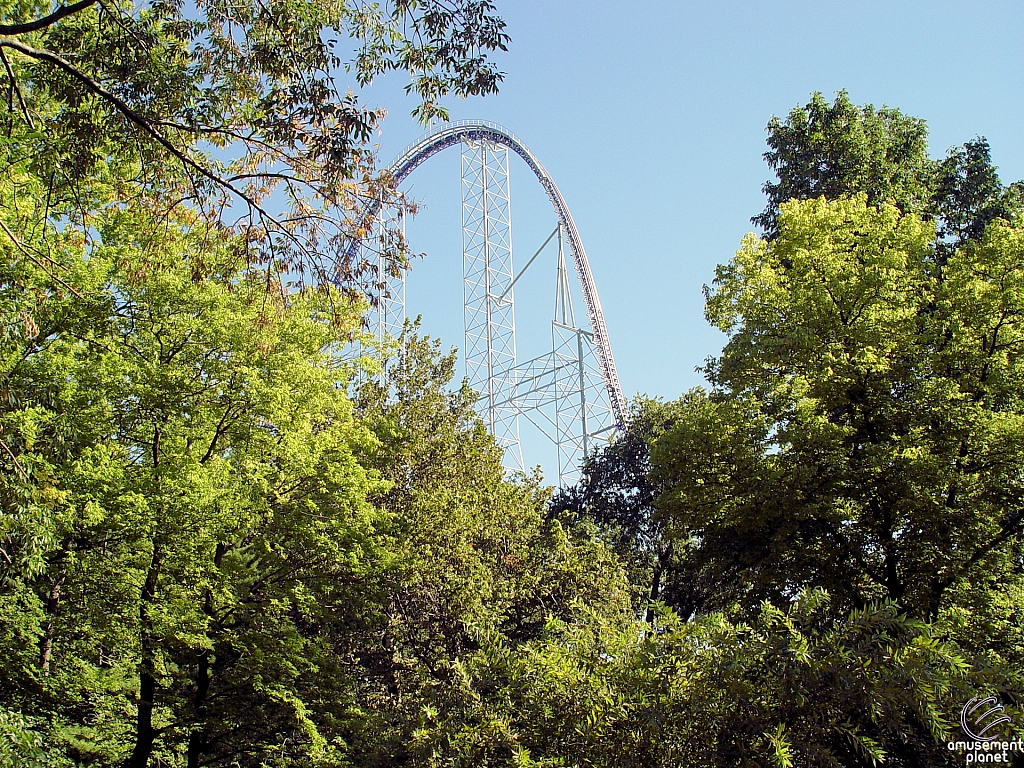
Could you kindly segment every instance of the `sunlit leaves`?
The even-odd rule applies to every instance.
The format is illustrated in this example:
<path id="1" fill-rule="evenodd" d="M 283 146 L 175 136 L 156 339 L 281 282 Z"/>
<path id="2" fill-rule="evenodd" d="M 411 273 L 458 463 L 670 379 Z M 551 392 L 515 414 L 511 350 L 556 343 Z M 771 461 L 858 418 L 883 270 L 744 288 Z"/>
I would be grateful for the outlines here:
<path id="1" fill-rule="evenodd" d="M 504 25 L 489 2 L 403 2 L 383 6 L 327 0 L 321 2 L 204 0 L 190 7 L 175 2 L 83 4 L 32 32 L 0 38 L 11 98 L 0 122 L 10 145 L 0 155 L 0 170 L 30 157 L 32 172 L 46 188 L 46 225 L 55 230 L 71 226 L 89 236 L 91 215 L 133 201 L 179 217 L 187 207 L 210 223 L 231 226 L 241 235 L 236 244 L 256 264 L 288 263 L 293 280 L 345 283 L 351 290 L 373 294 L 371 264 L 351 257 L 348 250 L 354 230 L 372 223 L 362 218 L 371 201 L 407 208 L 388 177 L 375 174 L 371 138 L 384 112 L 366 106 L 345 83 L 343 68 L 352 58 L 360 86 L 377 75 L 396 70 L 407 72 L 421 104 L 413 111 L 425 122 L 445 114 L 440 101 L 450 93 L 461 97 L 494 93 L 502 76 L 486 55 L 507 45 Z M 401 266 L 407 257 L 404 241 L 394 230 L 387 237 L 385 260 Z M 3 15 L 12 22 L 43 18 L 43 7 L 18 5 Z M 113 168 L 116 190 L 96 185 Z"/>

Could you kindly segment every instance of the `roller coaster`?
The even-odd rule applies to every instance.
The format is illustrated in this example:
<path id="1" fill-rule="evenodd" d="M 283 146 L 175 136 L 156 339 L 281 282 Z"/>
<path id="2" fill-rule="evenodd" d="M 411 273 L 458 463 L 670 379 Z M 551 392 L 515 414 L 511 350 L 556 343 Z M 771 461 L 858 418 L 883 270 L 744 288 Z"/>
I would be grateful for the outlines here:
<path id="1" fill-rule="evenodd" d="M 464 357 L 468 382 L 479 394 L 477 410 L 504 451 L 508 469 L 526 471 L 520 441 L 520 418 L 525 418 L 557 447 L 559 481 L 563 484 L 576 480 L 584 457 L 625 427 L 627 414 L 598 293 L 582 241 L 568 207 L 552 178 L 525 144 L 507 129 L 485 121 L 460 121 L 445 125 L 412 143 L 389 168 L 396 187 L 429 158 L 451 146 L 461 145 L 465 346 Z M 514 289 L 519 279 L 552 242 L 558 247 L 551 351 L 521 363 L 517 360 Z M 555 228 L 518 274 L 513 268 L 509 174 L 509 149 L 521 158 L 533 173 L 552 204 L 557 221 Z M 405 320 L 405 271 L 388 269 L 382 249 L 378 250 L 378 299 L 370 319 L 371 327 L 380 337 L 399 335 Z M 573 306 L 574 286 L 566 266 L 565 245 L 575 266 L 576 281 L 586 309 L 586 325 L 577 324 Z M 355 258 L 366 243 L 356 241 L 350 246 L 349 259 Z"/>

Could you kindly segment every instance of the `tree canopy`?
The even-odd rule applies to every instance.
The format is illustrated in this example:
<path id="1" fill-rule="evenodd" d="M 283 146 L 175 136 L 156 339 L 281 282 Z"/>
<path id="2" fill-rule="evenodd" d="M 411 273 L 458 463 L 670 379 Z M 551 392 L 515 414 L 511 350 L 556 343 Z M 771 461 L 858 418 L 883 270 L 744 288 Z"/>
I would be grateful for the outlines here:
<path id="1" fill-rule="evenodd" d="M 345 238 L 360 233 L 359 197 L 390 194 L 387 177 L 374 180 L 360 127 L 374 121 L 351 97 L 324 92 L 337 72 L 332 34 L 355 35 L 357 80 L 397 67 L 412 72 L 428 118 L 442 93 L 488 92 L 500 77 L 481 53 L 504 46 L 503 28 L 488 3 L 111 5 L 87 0 L 66 7 L 16 6 L 0 39 L 9 84 L 0 211 L 0 765 L 37 768 L 593 767 L 957 765 L 947 745 L 965 700 L 995 694 L 1011 716 L 1007 737 L 1024 727 L 1024 559 L 1023 236 L 1015 187 L 1003 187 L 981 138 L 929 165 L 922 160 L 923 123 L 891 111 L 821 103 L 804 119 L 773 123 L 796 153 L 777 157 L 795 199 L 777 200 L 764 239 L 750 234 L 707 291 L 707 317 L 729 340 L 705 368 L 709 384 L 670 402 L 638 399 L 630 432 L 586 461 L 583 484 L 552 494 L 539 476 L 507 475 L 468 386 L 454 386 L 456 359 L 412 324 L 374 359 L 354 352 L 372 292 L 358 266 L 337 261 Z M 860 158 L 836 179 L 795 178 L 820 144 Z M 300 245 L 332 215 L 337 237 L 313 254 Z M 304 280 L 299 268 L 322 256 L 320 280 Z"/>
<path id="2" fill-rule="evenodd" d="M 784 121 L 774 116 L 767 126 L 769 150 L 763 156 L 778 180 L 765 182 L 763 189 L 768 199 L 766 210 L 752 219 L 770 238 L 776 236 L 779 206 L 791 199 L 833 198 L 863 192 L 872 204 L 889 202 L 908 212 L 923 212 L 930 203 L 934 164 L 927 155 L 927 130 L 923 120 L 907 116 L 896 109 L 853 105 L 845 91 L 840 91 L 831 105 L 820 93 L 814 93 L 808 105 L 794 107 Z"/>
<path id="3" fill-rule="evenodd" d="M 803 692 L 773 703 L 777 718 L 748 731 L 749 744 L 760 734 L 778 749 L 771 764 L 868 765 L 883 752 L 887 765 L 949 765 L 954 756 L 934 744 L 972 687 L 994 693 L 1015 719 L 1024 703 L 1024 645 L 1019 627 L 1024 608 L 1024 511 L 1021 508 L 1021 247 L 1017 184 L 1004 187 L 983 138 L 953 149 L 942 162 L 927 159 L 923 122 L 892 110 L 853 106 L 842 92 L 831 106 L 816 94 L 809 105 L 769 124 L 769 161 L 779 180 L 766 186 L 765 236 L 749 235 L 706 292 L 706 318 L 728 336 L 722 354 L 704 368 L 709 384 L 668 403 L 639 399 L 634 408 L 639 417 L 624 438 L 588 459 L 579 485 L 561 492 L 551 514 L 573 521 L 576 535 L 607 540 L 633 563 L 634 595 L 648 595 L 653 604 L 641 612 L 658 629 L 659 602 L 698 626 L 752 627 L 768 639 L 774 627 L 814 641 L 797 629 L 808 605 L 824 623 L 814 625 L 847 634 L 838 628 L 883 615 L 899 617 L 901 631 L 942 653 L 913 675 L 935 675 L 935 707 L 903 709 L 900 727 L 887 735 L 877 715 L 840 715 L 852 671 L 831 676 L 813 697 L 816 713 L 781 715 Z M 796 722 L 848 722 L 859 736 L 833 739 L 822 731 L 801 746 L 787 737 Z M 716 755 L 734 765 L 746 759 L 726 746 L 727 730 L 720 732 Z M 821 668 L 783 673 L 800 691 Z M 862 704 L 873 712 L 901 710 L 898 704 Z"/>
<path id="4" fill-rule="evenodd" d="M 379 5 L 359 2 L 165 2 L 128 3 L 87 0 L 57 6 L 35 1 L 6 3 L 0 17 L 0 56 L 7 87 L 7 108 L 0 111 L 0 172 L 29 172 L 45 186 L 43 227 L 75 226 L 90 238 L 93 214 L 105 206 L 120 206 L 134 200 L 164 214 L 188 206 L 208 222 L 232 226 L 255 262 L 286 261 L 295 273 L 350 283 L 368 276 L 368 265 L 346 258 L 347 242 L 368 224 L 361 219 L 366 200 L 399 200 L 388 178 L 375 176 L 370 138 L 384 112 L 364 105 L 352 88 L 369 84 L 378 75 L 399 69 L 410 76 L 408 90 L 420 100 L 413 113 L 423 121 L 446 117 L 442 97 L 493 93 L 503 76 L 486 54 L 506 47 L 508 37 L 489 0 L 398 0 Z M 394 233 L 385 245 L 390 258 L 402 263 L 405 246 Z"/>
<path id="5" fill-rule="evenodd" d="M 777 179 L 767 181 L 762 188 L 768 198 L 765 210 L 753 219 L 769 240 L 777 236 L 780 206 L 791 199 L 806 200 L 823 196 L 832 199 L 864 193 L 872 206 L 890 202 L 902 211 L 938 222 L 941 250 L 969 239 L 979 240 L 987 223 L 997 218 L 1010 219 L 1019 208 L 1020 191 L 1017 184 L 1004 188 L 991 161 L 989 143 L 981 136 L 951 149 L 942 161 L 931 160 L 927 151 L 927 128 L 923 120 L 905 115 L 896 108 L 853 105 L 846 91 L 840 91 L 831 104 L 819 93 L 814 93 L 808 105 L 794 107 L 784 121 L 774 116 L 767 125 L 769 150 L 763 156 Z"/>
<path id="6" fill-rule="evenodd" d="M 1024 510 L 1017 509 L 1020 444 L 1014 428 L 1021 419 L 1015 369 L 1024 307 L 1017 306 L 1021 232 L 1000 221 L 989 226 L 982 241 L 960 251 L 941 267 L 935 262 L 934 228 L 892 206 L 870 207 L 864 195 L 832 202 L 823 199 L 782 205 L 777 239 L 769 242 L 748 238 L 731 264 L 720 268 L 706 308 L 710 320 L 730 336 L 722 356 L 707 368 L 713 392 L 691 394 L 685 403 L 689 414 L 657 441 L 653 461 L 670 486 L 661 503 L 668 516 L 685 515 L 701 550 L 741 568 L 744 586 L 775 602 L 806 586 L 821 586 L 853 608 L 886 598 L 910 615 L 934 620 L 957 585 L 982 583 L 1014 570 L 1015 551 L 1024 523 Z"/>

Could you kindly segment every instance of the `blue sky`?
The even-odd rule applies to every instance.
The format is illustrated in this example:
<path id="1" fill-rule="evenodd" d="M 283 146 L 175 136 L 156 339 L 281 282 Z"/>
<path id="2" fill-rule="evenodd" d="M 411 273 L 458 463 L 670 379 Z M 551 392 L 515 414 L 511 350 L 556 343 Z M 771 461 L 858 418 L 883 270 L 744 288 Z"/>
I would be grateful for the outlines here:
<path id="1" fill-rule="evenodd" d="M 453 119 L 483 118 L 507 126 L 529 146 L 552 175 L 566 199 L 584 241 L 598 287 L 624 391 L 673 398 L 703 380 L 694 369 L 720 350 L 724 338 L 704 322 L 702 286 L 713 279 L 715 266 L 728 260 L 764 205 L 761 186 L 770 175 L 762 158 L 767 120 L 807 101 L 812 90 L 831 96 L 845 88 L 855 103 L 893 106 L 927 121 L 933 157 L 980 134 L 988 137 L 1004 183 L 1024 177 L 1024 4 L 1007 2 L 602 2 L 495 0 L 512 38 L 509 52 L 496 59 L 507 76 L 498 96 L 447 102 Z M 461 251 L 458 150 L 452 148 L 415 171 L 406 187 L 425 207 L 409 231 L 412 249 L 428 253 L 409 277 L 409 312 L 424 314 L 424 327 L 450 345 L 462 347 Z M 555 224 L 549 205 L 521 162 L 513 158 L 514 253 L 521 266 Z M 380 163 L 387 164 L 422 131 L 408 115 L 414 104 L 402 92 L 400 79 L 389 76 L 364 94 L 369 103 L 389 110 L 380 135 Z M 540 258 L 516 291 L 518 322 L 549 318 L 554 288 L 554 258 L 548 266 Z"/>

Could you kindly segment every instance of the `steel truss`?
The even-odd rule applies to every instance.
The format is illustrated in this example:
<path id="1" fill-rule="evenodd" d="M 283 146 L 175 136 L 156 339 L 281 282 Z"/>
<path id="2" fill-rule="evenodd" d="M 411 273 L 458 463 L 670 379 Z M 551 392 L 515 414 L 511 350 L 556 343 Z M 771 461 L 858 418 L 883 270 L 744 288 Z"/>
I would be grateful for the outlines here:
<path id="1" fill-rule="evenodd" d="M 551 178 L 529 150 L 509 131 L 490 123 L 463 121 L 446 126 L 411 145 L 390 170 L 397 184 L 429 157 L 454 144 L 462 144 L 463 240 L 466 352 L 467 378 L 480 395 L 478 411 L 505 452 L 506 467 L 525 470 L 519 439 L 520 416 L 527 419 L 557 446 L 560 483 L 577 480 L 582 458 L 626 426 L 626 410 L 597 292 L 583 246 L 565 202 Z M 513 268 L 508 160 L 509 148 L 519 155 L 535 174 L 553 204 L 559 224 L 525 267 L 529 267 L 557 234 L 558 252 L 551 352 L 520 364 L 516 360 L 514 286 L 525 269 L 516 276 Z M 383 262 L 380 267 L 382 297 L 371 321 L 380 337 L 399 334 L 404 318 L 404 273 L 390 273 Z M 576 322 L 572 285 L 566 263 L 565 244 L 572 257 L 587 316 L 586 328 Z M 353 242 L 348 258 L 356 256 L 361 244 Z"/>
<path id="2" fill-rule="evenodd" d="M 376 301 L 369 314 L 368 321 L 369 327 L 373 329 L 378 342 L 382 342 L 389 338 L 397 338 L 401 335 L 406 317 L 405 310 L 406 297 L 405 288 L 405 272 L 390 262 L 387 255 L 387 246 L 382 237 L 377 235 L 378 245 L 370 256 L 375 264 L 375 282 L 370 291 L 376 297 Z M 405 230 L 405 217 L 403 212 L 398 223 L 403 235 Z"/>
<path id="3" fill-rule="evenodd" d="M 464 298 L 466 375 L 470 384 L 480 395 L 478 409 L 492 434 L 505 451 L 506 462 L 516 469 L 524 469 L 520 443 L 518 409 L 514 394 L 516 357 L 514 303 L 511 290 L 513 278 L 511 214 L 507 148 L 486 140 L 468 140 L 463 143 L 462 161 Z"/>
<path id="4" fill-rule="evenodd" d="M 556 446 L 560 482 L 571 482 L 577 479 L 582 458 L 614 436 L 618 428 L 594 346 L 594 333 L 576 326 L 571 286 L 565 260 L 562 229 L 560 223 L 552 234 L 558 236 L 558 249 L 554 313 L 551 325 L 552 337 L 552 351 L 516 367 L 514 401 L 517 411 L 525 417 Z"/>

